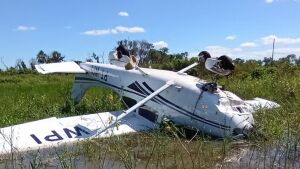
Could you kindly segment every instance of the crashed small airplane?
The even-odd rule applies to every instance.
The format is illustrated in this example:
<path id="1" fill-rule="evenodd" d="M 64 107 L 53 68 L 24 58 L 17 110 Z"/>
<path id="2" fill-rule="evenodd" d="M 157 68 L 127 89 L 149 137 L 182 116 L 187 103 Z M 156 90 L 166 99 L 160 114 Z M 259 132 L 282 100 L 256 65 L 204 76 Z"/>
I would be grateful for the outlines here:
<path id="1" fill-rule="evenodd" d="M 231 92 L 223 90 L 215 83 L 211 83 L 189 75 L 185 72 L 198 65 L 201 61 L 205 62 L 205 68 L 219 75 L 227 75 L 232 72 L 234 66 L 229 58 L 225 55 L 218 58 L 211 58 L 208 52 L 201 52 L 199 55 L 199 61 L 177 72 L 162 70 L 138 67 L 136 58 L 125 53 L 121 49 L 116 52 L 111 52 L 109 58 L 111 64 L 105 64 L 88 62 L 82 63 L 66 62 L 36 65 L 37 71 L 43 74 L 60 73 L 71 73 L 75 74 L 75 80 L 72 93 L 72 97 L 75 101 L 79 102 L 89 88 L 94 87 L 107 87 L 118 93 L 128 108 L 127 110 L 115 112 L 108 112 L 61 118 L 55 118 L 55 117 L 3 128 L 0 129 L 0 154 L 24 151 L 56 146 L 67 143 L 72 143 L 88 139 L 106 137 L 157 128 L 162 121 L 167 120 L 171 121 L 177 125 L 185 126 L 214 136 L 221 137 L 247 136 L 253 129 L 254 122 L 253 113 L 259 109 L 264 108 L 274 108 L 279 106 L 277 103 L 260 98 L 256 98 L 252 100 L 243 100 Z"/>

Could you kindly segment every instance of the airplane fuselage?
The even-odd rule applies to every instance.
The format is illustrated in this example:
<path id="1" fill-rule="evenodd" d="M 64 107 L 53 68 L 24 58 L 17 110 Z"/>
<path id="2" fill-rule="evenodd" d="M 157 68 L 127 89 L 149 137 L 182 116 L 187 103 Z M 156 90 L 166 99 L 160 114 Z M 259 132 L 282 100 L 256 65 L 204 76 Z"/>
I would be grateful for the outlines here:
<path id="1" fill-rule="evenodd" d="M 246 106 L 241 99 L 232 93 L 227 91 L 223 91 L 217 87 L 211 90 L 206 88 L 213 88 L 214 84 L 186 74 L 163 70 L 142 68 L 142 71 L 135 69 L 127 70 L 123 67 L 108 64 L 90 63 L 81 63 L 80 67 L 89 73 L 83 74 L 76 74 L 74 86 L 72 95 L 75 100 L 79 101 L 87 89 L 94 86 L 107 87 L 118 93 L 128 107 L 130 107 L 146 97 L 165 84 L 169 81 L 173 81 L 175 84 L 144 104 L 138 111 L 139 114 L 151 121 L 159 123 L 165 118 L 171 120 L 177 124 L 200 130 L 201 131 L 219 137 L 230 136 L 240 134 L 247 134 L 251 129 L 254 122 L 250 107 Z"/>

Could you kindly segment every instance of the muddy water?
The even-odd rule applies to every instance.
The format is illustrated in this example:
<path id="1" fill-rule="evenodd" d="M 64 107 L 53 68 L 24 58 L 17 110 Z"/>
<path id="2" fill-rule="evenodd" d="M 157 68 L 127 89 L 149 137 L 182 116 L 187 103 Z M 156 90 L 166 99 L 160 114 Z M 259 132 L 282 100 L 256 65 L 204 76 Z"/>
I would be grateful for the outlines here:
<path id="1" fill-rule="evenodd" d="M 48 148 L 26 152 L 0 155 L 0 169 L 25 168 L 31 168 L 35 169 L 35 168 L 58 169 L 99 169 L 104 168 L 111 169 L 136 168 L 145 168 L 145 162 L 139 159 L 135 161 L 132 165 L 126 163 L 127 167 L 119 158 L 109 154 L 107 154 L 104 156 L 99 156 L 98 159 L 94 157 L 96 156 L 90 157 L 82 152 L 83 150 L 82 145 L 65 145 L 58 147 L 52 148 Z"/>
<path id="2" fill-rule="evenodd" d="M 123 163 L 116 159 L 108 156 L 104 159 L 102 158 L 98 160 L 92 159 L 88 157 L 83 156 L 80 151 L 82 150 L 79 145 L 63 145 L 63 146 L 52 148 L 48 148 L 26 152 L 10 154 L 2 155 L 0 158 L 0 169 L 8 168 L 6 169 L 17 168 L 41 168 L 52 169 L 79 168 L 77 169 L 86 168 L 108 168 L 115 169 L 124 168 Z"/>
<path id="3" fill-rule="evenodd" d="M 251 145 L 247 143 L 239 143 L 234 146 L 228 153 L 226 157 L 223 161 L 224 162 L 216 164 L 216 168 L 261 168 L 300 168 L 300 146 L 296 143 L 283 143 L 285 142 L 278 143 L 278 142 L 272 145 Z"/>
<path id="4" fill-rule="evenodd" d="M 92 168 L 90 169 L 99 168 L 119 169 L 126 168 L 144 168 L 147 164 L 147 159 L 132 157 L 133 163 L 127 163 L 118 157 L 108 154 L 104 156 L 94 157 L 96 156 L 91 157 L 86 154 L 84 155 L 82 147 L 78 145 L 64 145 L 57 148 L 51 148 L 22 153 L 9 154 L 0 156 L 0 168 L 45 168 L 49 169 L 66 168 Z M 300 146 L 295 143 L 290 143 L 282 142 L 274 144 L 265 145 L 261 144 L 257 145 L 243 141 L 231 143 L 230 149 L 226 152 L 226 156 L 221 160 L 213 165 L 216 168 L 294 168 L 300 168 Z M 156 168 L 156 165 L 149 165 L 148 168 Z M 211 141 L 216 143 L 216 145 L 220 145 L 219 141 Z M 167 166 L 168 167 L 179 168 L 179 166 Z M 190 166 L 186 166 L 186 168 L 193 168 Z"/>

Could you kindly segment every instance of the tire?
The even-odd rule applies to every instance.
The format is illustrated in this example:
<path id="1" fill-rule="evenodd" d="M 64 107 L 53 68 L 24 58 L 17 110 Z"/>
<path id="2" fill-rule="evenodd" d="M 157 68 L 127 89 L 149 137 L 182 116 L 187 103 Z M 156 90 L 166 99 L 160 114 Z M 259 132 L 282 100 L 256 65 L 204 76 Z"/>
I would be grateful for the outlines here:
<path id="1" fill-rule="evenodd" d="M 205 51 L 201 51 L 198 55 L 200 57 L 202 57 L 204 62 L 207 60 L 205 59 L 211 58 L 211 54 L 210 56 L 209 52 Z M 201 60 L 201 58 L 198 59 Z"/>
<path id="2" fill-rule="evenodd" d="M 235 65 L 233 63 L 231 58 L 225 55 L 223 55 L 221 56 L 217 59 L 221 61 L 220 63 L 220 67 L 226 70 L 231 70 L 232 72 L 235 68 Z"/>

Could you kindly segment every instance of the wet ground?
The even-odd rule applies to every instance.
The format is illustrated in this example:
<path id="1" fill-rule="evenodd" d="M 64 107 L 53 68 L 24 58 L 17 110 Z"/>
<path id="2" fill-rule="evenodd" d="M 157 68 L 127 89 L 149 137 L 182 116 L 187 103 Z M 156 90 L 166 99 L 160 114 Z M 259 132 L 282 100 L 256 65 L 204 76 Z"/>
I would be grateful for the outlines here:
<path id="1" fill-rule="evenodd" d="M 222 164 L 217 164 L 215 168 L 244 168 L 242 169 L 249 168 L 274 168 L 278 169 L 283 168 L 300 168 L 300 146 L 294 143 L 290 143 L 269 145 L 252 145 L 248 143 L 241 142 L 237 142 L 229 152 L 225 159 L 224 159 Z"/>
<path id="2" fill-rule="evenodd" d="M 64 145 L 57 148 L 51 148 L 29 152 L 1 155 L 0 160 L 0 168 L 42 168 L 52 169 L 63 168 L 79 168 L 77 169 L 86 168 L 107 168 L 111 169 L 134 168 L 157 168 L 162 168 L 161 166 L 149 165 L 147 158 L 142 158 L 128 157 L 133 160 L 131 162 L 125 161 L 115 156 L 106 153 L 105 156 L 84 155 L 83 150 L 81 145 Z M 300 146 L 296 143 L 281 143 L 269 145 L 255 145 L 245 141 L 236 141 L 231 144 L 230 148 L 226 153 L 226 157 L 213 164 L 214 168 L 291 168 L 300 168 Z M 179 168 L 172 165 L 165 168 Z M 213 141 L 218 145 L 218 141 Z M 191 168 L 191 166 L 186 166 L 186 168 Z"/>

